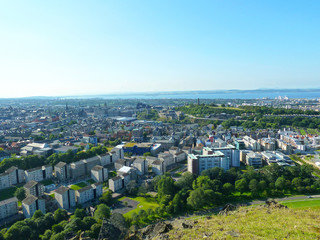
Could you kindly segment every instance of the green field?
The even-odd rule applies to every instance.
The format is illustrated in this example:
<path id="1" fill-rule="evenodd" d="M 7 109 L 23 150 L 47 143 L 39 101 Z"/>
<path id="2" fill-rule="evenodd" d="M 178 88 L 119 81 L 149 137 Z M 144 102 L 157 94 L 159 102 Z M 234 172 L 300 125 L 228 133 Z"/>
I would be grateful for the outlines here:
<path id="1" fill-rule="evenodd" d="M 290 208 L 320 208 L 320 199 L 318 198 L 313 198 L 315 199 L 309 198 L 311 199 L 302 199 L 300 200 L 284 201 L 280 203 L 282 204 L 289 207 Z"/>
<path id="2" fill-rule="evenodd" d="M 41 183 L 45 186 L 52 184 L 54 184 L 54 183 L 51 179 L 47 179 L 40 182 Z"/>
<path id="3" fill-rule="evenodd" d="M 88 184 L 84 182 L 79 182 L 81 183 L 78 183 L 74 185 L 73 184 L 70 188 L 74 190 L 78 190 L 82 188 L 87 186 Z"/>
<path id="4" fill-rule="evenodd" d="M 299 130 L 301 134 L 302 135 L 306 135 L 306 134 L 305 130 L 301 128 L 300 130 L 299 128 Z"/>
<path id="5" fill-rule="evenodd" d="M 96 183 L 95 182 L 93 179 L 89 179 L 88 181 L 87 179 L 87 183 L 92 184 Z"/>
<path id="6" fill-rule="evenodd" d="M 154 210 L 158 207 L 159 207 L 159 205 L 155 199 L 151 197 L 147 198 L 143 197 L 137 197 L 133 198 L 128 198 L 135 201 L 138 201 L 139 203 L 136 209 L 133 210 L 129 212 L 124 214 L 124 217 L 128 218 L 132 217 L 131 216 L 134 212 L 138 214 L 139 210 L 144 209 L 142 210 L 146 210 L 145 211 L 150 208 Z M 118 199 L 121 200 L 127 197 L 122 197 L 124 198 Z"/>
<path id="7" fill-rule="evenodd" d="M 11 188 L 0 190 L 0 201 L 1 201 L 14 197 L 14 192 L 16 191 L 16 187 L 13 187 Z"/>

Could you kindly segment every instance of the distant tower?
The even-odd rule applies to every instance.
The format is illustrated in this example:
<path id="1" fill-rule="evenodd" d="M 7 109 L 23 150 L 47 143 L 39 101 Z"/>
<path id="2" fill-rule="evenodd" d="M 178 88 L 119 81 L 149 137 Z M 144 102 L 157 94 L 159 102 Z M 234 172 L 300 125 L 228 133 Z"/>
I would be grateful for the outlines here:
<path id="1" fill-rule="evenodd" d="M 200 101 L 199 97 L 197 101 L 198 105 L 200 105 Z"/>
<path id="2" fill-rule="evenodd" d="M 68 104 L 66 102 L 66 109 L 68 112 Z"/>

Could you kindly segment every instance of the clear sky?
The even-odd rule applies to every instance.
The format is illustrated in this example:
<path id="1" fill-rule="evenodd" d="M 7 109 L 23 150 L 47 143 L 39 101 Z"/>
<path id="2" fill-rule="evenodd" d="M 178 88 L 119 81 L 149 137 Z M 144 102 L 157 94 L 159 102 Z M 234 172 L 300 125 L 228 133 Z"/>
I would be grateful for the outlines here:
<path id="1" fill-rule="evenodd" d="M 56 0 L 52 1 L 34 0 L 2 0 L 0 6 L 0 97 L 41 96 L 54 96 L 130 92 L 233 89 L 284 88 L 320 88 L 320 1 L 268 0 L 207 0 L 143 0 Z"/>

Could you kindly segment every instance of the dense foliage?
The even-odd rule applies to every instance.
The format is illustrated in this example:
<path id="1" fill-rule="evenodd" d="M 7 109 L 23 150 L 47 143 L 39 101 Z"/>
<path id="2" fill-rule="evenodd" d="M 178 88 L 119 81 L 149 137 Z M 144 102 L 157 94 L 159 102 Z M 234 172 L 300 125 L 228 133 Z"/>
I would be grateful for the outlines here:
<path id="1" fill-rule="evenodd" d="M 160 207 L 154 210 L 148 210 L 148 212 L 141 210 L 136 214 L 132 214 L 132 224 L 141 225 L 146 225 L 158 218 L 164 218 L 173 214 L 177 214 L 201 209 L 214 207 L 226 202 L 252 199 L 256 198 L 281 197 L 285 194 L 307 194 L 320 192 L 320 179 L 315 179 L 312 175 L 313 167 L 309 165 L 300 165 L 292 167 L 282 167 L 274 164 L 257 170 L 249 166 L 244 170 L 233 168 L 227 171 L 220 168 L 214 168 L 203 171 L 201 175 L 197 177 L 188 172 L 182 175 L 182 177 L 175 182 L 170 175 L 157 176 L 152 182 L 153 188 L 158 193 L 157 197 Z"/>

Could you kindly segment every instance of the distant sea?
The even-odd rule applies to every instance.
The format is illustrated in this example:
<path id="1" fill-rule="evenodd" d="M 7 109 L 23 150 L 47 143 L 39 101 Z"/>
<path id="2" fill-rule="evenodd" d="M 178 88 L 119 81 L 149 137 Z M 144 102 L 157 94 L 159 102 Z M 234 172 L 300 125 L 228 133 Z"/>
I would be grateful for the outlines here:
<path id="1" fill-rule="evenodd" d="M 196 98 L 204 99 L 255 99 L 268 98 L 273 99 L 280 96 L 282 97 L 295 98 L 320 99 L 320 89 L 283 89 L 281 90 L 268 89 L 264 90 L 232 90 L 202 91 L 164 92 L 143 93 L 111 94 L 100 95 L 84 96 L 76 96 L 82 98 L 93 98 L 116 99 L 198 99 Z"/>
<path id="2" fill-rule="evenodd" d="M 31 99 L 35 100 L 46 99 L 198 99 L 196 98 L 203 99 L 259 99 L 266 98 L 273 99 L 280 96 L 282 97 L 295 98 L 320 99 L 320 89 L 259 89 L 255 90 L 228 90 L 188 91 L 147 92 L 133 93 L 115 93 L 105 94 L 85 95 L 63 96 L 38 96 L 19 98 L 11 98 L 16 100 L 23 99 Z M 0 101 L 5 101 L 9 98 L 1 98 L 0 96 Z"/>

